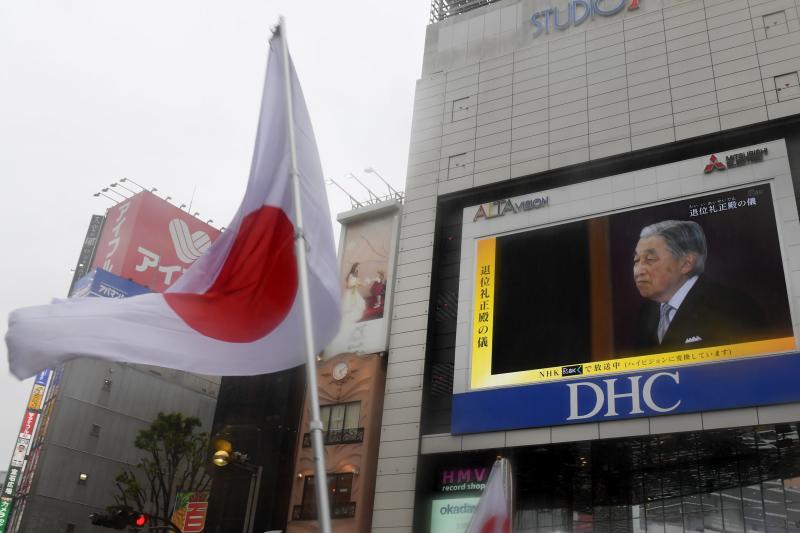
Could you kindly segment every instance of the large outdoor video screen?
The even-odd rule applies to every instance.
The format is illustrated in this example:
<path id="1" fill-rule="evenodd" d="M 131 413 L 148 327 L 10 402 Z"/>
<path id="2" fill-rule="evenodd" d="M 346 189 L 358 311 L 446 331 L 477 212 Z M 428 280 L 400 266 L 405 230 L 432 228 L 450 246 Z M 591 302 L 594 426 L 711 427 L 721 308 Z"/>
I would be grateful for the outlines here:
<path id="1" fill-rule="evenodd" d="M 477 240 L 471 337 L 471 389 L 569 379 L 581 376 L 637 371 L 730 359 L 791 350 L 795 348 L 786 281 L 770 185 L 765 183 L 569 222 Z"/>

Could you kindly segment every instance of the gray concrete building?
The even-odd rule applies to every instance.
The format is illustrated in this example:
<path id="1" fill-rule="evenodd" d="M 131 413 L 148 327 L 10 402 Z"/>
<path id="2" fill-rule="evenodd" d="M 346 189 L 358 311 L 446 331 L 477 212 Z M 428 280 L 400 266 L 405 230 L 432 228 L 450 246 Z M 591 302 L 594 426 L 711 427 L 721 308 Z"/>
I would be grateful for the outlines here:
<path id="1" fill-rule="evenodd" d="M 460 531 L 480 492 L 468 488 L 484 481 L 496 453 L 510 457 L 518 484 L 514 531 L 797 531 L 800 526 L 800 461 L 797 345 L 800 319 L 800 228 L 796 208 L 800 166 L 800 2 L 793 0 L 514 0 L 482 2 L 434 0 L 416 92 L 398 260 L 372 530 L 380 533 Z M 712 278 L 754 297 L 739 297 L 723 307 L 762 311 L 712 342 L 712 333 L 688 333 L 669 348 L 662 332 L 649 348 L 636 343 L 635 324 L 651 300 L 634 265 L 640 228 L 667 218 L 697 221 L 708 238 L 708 265 L 697 281 Z M 678 302 L 658 324 L 676 330 L 689 305 Z M 488 309 L 488 334 L 479 312 Z"/>
<path id="2" fill-rule="evenodd" d="M 64 532 L 108 531 L 90 524 L 88 514 L 95 512 L 104 512 L 106 507 L 115 503 L 115 478 L 123 469 L 138 463 L 140 451 L 132 445 L 138 431 L 147 427 L 159 412 L 180 412 L 185 415 L 199 417 L 206 431 L 211 428 L 220 378 L 205 377 L 163 368 L 80 359 L 66 363 L 60 377 L 51 388 L 42 412 L 48 415 L 34 440 L 28 466 L 34 453 L 37 457 L 31 485 L 20 490 L 10 531 L 51 533 Z"/>

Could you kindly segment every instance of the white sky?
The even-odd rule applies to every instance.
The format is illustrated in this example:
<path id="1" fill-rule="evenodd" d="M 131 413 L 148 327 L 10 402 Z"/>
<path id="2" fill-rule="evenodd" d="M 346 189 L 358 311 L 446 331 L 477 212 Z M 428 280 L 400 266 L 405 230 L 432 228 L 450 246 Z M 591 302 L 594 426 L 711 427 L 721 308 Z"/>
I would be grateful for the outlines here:
<path id="1" fill-rule="evenodd" d="M 45 303 L 66 293 L 91 214 L 102 214 L 113 202 L 92 195 L 123 176 L 173 197 L 175 204 L 188 203 L 196 186 L 193 209 L 218 227 L 227 224 L 243 194 L 249 168 L 271 27 L 282 13 L 286 18 L 288 40 L 314 125 L 324 172 L 361 198 L 367 194 L 345 175 L 351 171 L 376 190 L 381 185 L 362 170 L 371 165 L 397 188 L 403 189 L 415 82 L 419 78 L 430 0 L 231 0 L 219 3 L 206 0 L 6 0 L 0 3 L 0 233 L 3 245 L 0 266 L 0 334 L 5 335 L 7 313 L 14 308 Z M 6 371 L 0 369 L 0 470 L 7 467 L 33 380 L 19 382 Z M 349 200 L 335 188 L 328 188 L 333 213 L 349 209 Z M 7 361 L 5 344 L 0 342 L 0 358 Z"/>

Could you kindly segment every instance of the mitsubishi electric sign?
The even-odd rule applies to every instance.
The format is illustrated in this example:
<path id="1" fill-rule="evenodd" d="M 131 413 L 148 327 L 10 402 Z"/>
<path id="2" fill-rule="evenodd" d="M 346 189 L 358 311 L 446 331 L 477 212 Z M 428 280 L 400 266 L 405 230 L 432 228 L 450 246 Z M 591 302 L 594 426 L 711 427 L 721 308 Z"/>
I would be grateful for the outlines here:
<path id="1" fill-rule="evenodd" d="M 794 325 L 799 322 L 790 305 L 800 294 L 791 282 L 800 279 L 800 265 L 792 264 L 786 236 L 800 234 L 794 190 L 784 141 L 772 142 L 538 192 L 514 198 L 500 198 L 463 209 L 457 337 L 465 340 L 456 347 L 455 367 L 465 369 L 465 378 L 454 383 L 452 433 L 467 433 L 613 420 L 800 401 L 796 378 L 800 370 L 800 355 Z"/>
<path id="2" fill-rule="evenodd" d="M 553 29 L 563 31 L 579 25 L 588 20 L 598 17 L 611 17 L 626 9 L 632 11 L 639 8 L 640 0 L 569 0 L 559 5 L 533 13 L 530 19 L 535 29 L 534 37 L 538 37 L 541 33 L 550 34 Z"/>

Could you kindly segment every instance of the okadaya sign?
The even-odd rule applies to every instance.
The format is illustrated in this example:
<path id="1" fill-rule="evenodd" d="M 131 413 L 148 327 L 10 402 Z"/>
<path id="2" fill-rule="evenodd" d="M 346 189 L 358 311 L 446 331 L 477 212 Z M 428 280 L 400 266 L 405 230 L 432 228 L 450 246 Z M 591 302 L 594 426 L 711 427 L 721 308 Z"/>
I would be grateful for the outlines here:
<path id="1" fill-rule="evenodd" d="M 453 396 L 452 434 L 460 434 L 592 422 L 755 406 L 800 401 L 800 389 L 795 382 L 800 370 L 800 352 L 671 369 L 571 380 L 562 382 L 483 390 Z"/>
<path id="2" fill-rule="evenodd" d="M 535 12 L 530 19 L 535 29 L 534 38 L 544 33 L 548 34 L 554 29 L 562 31 L 574 26 L 578 26 L 587 20 L 600 16 L 609 17 L 617 14 L 627 7 L 630 12 L 639 8 L 640 0 L 570 0 L 564 4 Z"/>

